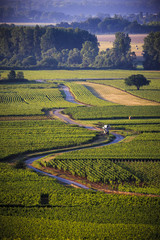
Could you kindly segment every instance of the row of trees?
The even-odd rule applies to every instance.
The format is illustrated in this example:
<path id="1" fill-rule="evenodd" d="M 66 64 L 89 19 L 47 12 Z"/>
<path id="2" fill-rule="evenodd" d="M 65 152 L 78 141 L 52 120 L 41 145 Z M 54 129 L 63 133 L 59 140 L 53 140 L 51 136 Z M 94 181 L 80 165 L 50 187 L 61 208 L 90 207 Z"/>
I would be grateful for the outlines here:
<path id="1" fill-rule="evenodd" d="M 24 73 L 22 71 L 18 71 L 17 73 L 13 70 L 12 70 L 8 73 L 7 78 L 8 79 L 1 79 L 1 73 L 0 76 L 1 81 L 0 79 L 0 84 L 13 83 L 24 83 L 29 82 L 27 81 L 29 80 L 24 78 Z"/>
<path id="2" fill-rule="evenodd" d="M 71 68 L 107 68 L 136 69 L 136 56 L 134 52 L 131 52 L 131 40 L 128 34 L 121 32 L 117 32 L 115 35 L 115 39 L 112 49 L 106 49 L 106 51 L 99 52 L 97 37 L 84 30 L 76 29 L 71 29 L 48 27 L 22 27 L 8 26 L 6 27 L 0 27 L 0 36 L 1 40 L 0 45 L 0 62 L 1 68 L 32 69 L 48 69 Z M 153 33 L 150 33 L 144 40 L 144 69 L 160 69 L 160 32 Z"/>
<path id="3" fill-rule="evenodd" d="M 128 68 L 130 69 L 135 68 L 135 54 L 131 52 L 131 48 L 130 44 L 131 40 L 127 34 L 123 33 L 116 33 L 116 38 L 112 49 L 108 49 L 105 51 L 99 53 L 97 37 L 84 30 L 76 29 L 69 29 L 49 27 L 15 27 L 0 27 L 0 34 L 1 39 L 0 48 L 0 65 L 4 68 L 8 67 L 9 68 L 38 69 L 42 69 L 69 68 L 73 67 L 76 68 L 86 68 L 90 67 L 99 68 Z"/>
<path id="4" fill-rule="evenodd" d="M 91 49 L 98 54 L 98 42 L 96 37 L 88 32 L 84 30 L 76 29 L 69 29 L 49 27 L 38 27 L 40 26 L 32 27 L 20 27 L 10 26 L 0 26 L 0 36 L 1 40 L 0 45 L 0 65 L 5 67 L 36 68 L 57 68 L 57 66 L 64 66 L 64 62 L 66 65 L 66 61 L 72 61 L 70 55 L 78 55 L 82 54 L 82 59 L 81 60 L 83 64 L 83 48 L 86 48 L 87 43 L 91 43 L 90 44 Z M 80 58 L 76 61 L 80 64 Z"/>
<path id="5" fill-rule="evenodd" d="M 148 33 L 152 31 L 160 31 L 160 26 L 153 22 L 151 25 L 145 24 L 140 24 L 136 21 L 131 22 L 121 17 L 115 16 L 114 18 L 108 17 L 107 17 L 102 20 L 102 19 L 97 17 L 95 18 L 90 18 L 85 21 L 81 22 L 73 22 L 69 24 L 68 22 L 60 22 L 62 23 L 55 25 L 58 27 L 62 27 L 68 28 L 70 27 L 75 28 L 79 27 L 78 28 L 86 30 L 92 33 L 100 34 L 113 33 L 119 32 L 119 31 L 131 33 Z"/>

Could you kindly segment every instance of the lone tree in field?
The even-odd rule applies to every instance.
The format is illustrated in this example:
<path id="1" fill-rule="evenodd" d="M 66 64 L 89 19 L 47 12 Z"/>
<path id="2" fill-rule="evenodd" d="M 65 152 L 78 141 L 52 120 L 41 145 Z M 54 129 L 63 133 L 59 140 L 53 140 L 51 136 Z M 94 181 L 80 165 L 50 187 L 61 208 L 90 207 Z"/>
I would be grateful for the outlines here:
<path id="1" fill-rule="evenodd" d="M 16 74 L 14 70 L 11 70 L 8 75 L 8 79 L 13 80 L 17 79 L 16 78 Z"/>
<path id="2" fill-rule="evenodd" d="M 139 74 L 135 75 L 132 75 L 125 79 L 125 84 L 129 86 L 133 86 L 133 85 L 137 87 L 137 90 L 139 90 L 141 86 L 148 85 L 149 85 L 150 81 L 146 79 L 143 75 Z"/>

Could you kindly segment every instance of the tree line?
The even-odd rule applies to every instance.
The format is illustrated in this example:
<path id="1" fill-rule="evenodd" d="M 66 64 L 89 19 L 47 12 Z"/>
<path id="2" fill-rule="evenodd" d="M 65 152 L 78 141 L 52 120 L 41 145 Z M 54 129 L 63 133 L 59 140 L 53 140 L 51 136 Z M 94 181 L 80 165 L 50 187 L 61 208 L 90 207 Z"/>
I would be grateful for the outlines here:
<path id="1" fill-rule="evenodd" d="M 83 54 L 89 42 L 91 49 L 91 55 L 95 55 L 98 54 L 98 42 L 96 36 L 91 34 L 85 30 L 75 29 L 70 29 L 50 27 L 20 27 L 5 25 L 0 26 L 0 65 L 4 67 L 14 67 L 19 68 L 48 69 L 52 69 L 63 66 L 74 61 L 76 65 L 77 64 L 83 63 Z M 84 55 L 84 61 L 86 62 L 85 57 Z"/>
<path id="2" fill-rule="evenodd" d="M 69 28 L 45 27 L 35 26 L 37 27 L 21 27 L 6 25 L 2 25 L 0 28 L 0 69 L 56 69 L 84 68 L 113 69 L 136 69 L 136 56 L 134 52 L 131 52 L 131 40 L 128 34 L 123 32 L 117 32 L 115 35 L 115 40 L 113 44 L 113 48 L 99 52 L 97 37 L 89 32 L 84 30 Z M 144 51 L 144 69 L 160 69 L 160 32 L 154 32 L 156 33 L 151 33 L 145 38 L 143 47 Z"/>
<path id="3" fill-rule="evenodd" d="M 115 14 L 115 17 L 111 18 L 112 17 L 107 17 L 103 19 L 102 19 L 98 17 L 93 18 L 89 18 L 85 21 L 79 22 L 73 22 L 69 24 L 68 22 L 60 22 L 62 23 L 55 25 L 58 27 L 62 27 L 68 28 L 70 27 L 75 28 L 79 27 L 77 28 L 83 29 L 95 34 L 103 34 L 120 32 L 135 33 L 148 33 L 152 31 L 154 32 L 156 31 L 160 31 L 160 26 L 156 22 L 152 22 L 152 24 L 139 24 L 137 20 L 133 21 L 132 22 L 126 19 L 121 16 L 116 16 Z"/>

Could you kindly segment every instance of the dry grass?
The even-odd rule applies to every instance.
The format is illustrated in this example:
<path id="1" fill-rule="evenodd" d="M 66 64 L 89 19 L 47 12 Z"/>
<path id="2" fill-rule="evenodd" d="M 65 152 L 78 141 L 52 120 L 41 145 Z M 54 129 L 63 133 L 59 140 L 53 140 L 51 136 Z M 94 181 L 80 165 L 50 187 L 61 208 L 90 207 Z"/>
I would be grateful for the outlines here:
<path id="1" fill-rule="evenodd" d="M 160 103 L 151 101 L 141 98 L 137 97 L 122 90 L 118 89 L 114 87 L 109 86 L 95 83 L 77 82 L 77 83 L 86 85 L 92 88 L 97 97 L 100 97 L 105 100 L 115 103 L 128 106 L 133 106 L 140 105 L 138 106 L 155 105 L 160 105 Z"/>

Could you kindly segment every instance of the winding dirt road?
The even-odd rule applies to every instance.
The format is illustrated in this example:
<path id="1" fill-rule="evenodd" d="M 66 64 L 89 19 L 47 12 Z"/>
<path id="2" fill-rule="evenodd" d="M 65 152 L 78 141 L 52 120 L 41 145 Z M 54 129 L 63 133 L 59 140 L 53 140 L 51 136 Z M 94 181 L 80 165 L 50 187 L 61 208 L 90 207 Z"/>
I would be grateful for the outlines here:
<path id="1" fill-rule="evenodd" d="M 78 187 L 85 189 L 89 189 L 89 188 L 82 184 L 69 180 L 53 175 L 40 170 L 32 166 L 32 163 L 37 160 L 39 160 L 48 155 L 40 155 L 42 156 L 34 157 L 30 158 L 25 161 L 27 167 L 35 171 L 43 174 L 56 179 L 60 182 L 62 182 L 62 183 Z M 97 131 L 99 129 L 89 126 L 78 123 L 75 121 L 71 119 L 67 116 L 65 116 L 61 113 L 62 109 L 58 109 L 53 112 L 56 117 L 63 121 L 64 121 L 69 124 L 75 124 L 81 127 L 84 127 L 91 130 L 95 130 Z M 68 87 L 64 86 L 63 89 L 64 93 L 65 91 L 66 99 L 67 101 L 71 101 L 69 102 L 80 104 L 76 102 L 72 95 L 71 95 Z M 122 140 L 124 139 L 124 137 L 118 134 L 112 133 L 115 137 L 115 138 L 112 142 L 106 143 L 105 143 L 99 146 L 104 146 L 117 143 Z M 93 145 L 92 147 L 87 147 L 89 148 L 93 148 Z M 74 150 L 70 150 L 68 151 L 72 151 Z M 94 146 L 95 148 L 96 146 L 96 145 Z"/>

